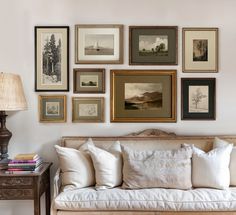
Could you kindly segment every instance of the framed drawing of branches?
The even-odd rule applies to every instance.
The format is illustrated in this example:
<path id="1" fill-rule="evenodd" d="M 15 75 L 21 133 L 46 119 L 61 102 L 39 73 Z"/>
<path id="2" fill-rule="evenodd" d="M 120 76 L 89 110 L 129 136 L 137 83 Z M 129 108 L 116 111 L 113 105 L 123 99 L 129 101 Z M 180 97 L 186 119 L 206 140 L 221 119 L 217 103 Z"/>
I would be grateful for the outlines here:
<path id="1" fill-rule="evenodd" d="M 215 78 L 182 78 L 181 80 L 182 102 L 182 120 L 215 120 Z"/>
<path id="2" fill-rule="evenodd" d="M 35 29 L 35 91 L 69 91 L 69 27 L 65 26 L 36 26 Z"/>

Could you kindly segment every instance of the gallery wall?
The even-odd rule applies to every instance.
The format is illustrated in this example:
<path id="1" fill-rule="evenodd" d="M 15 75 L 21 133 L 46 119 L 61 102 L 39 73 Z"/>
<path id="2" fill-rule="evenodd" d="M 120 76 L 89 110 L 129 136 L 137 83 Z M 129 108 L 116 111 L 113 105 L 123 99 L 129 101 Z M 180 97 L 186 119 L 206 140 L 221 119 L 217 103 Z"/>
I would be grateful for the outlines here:
<path id="1" fill-rule="evenodd" d="M 18 153 L 37 152 L 47 161 L 55 162 L 51 172 L 54 174 L 57 165 L 57 161 L 53 146 L 58 143 L 61 136 L 68 135 L 102 136 L 107 135 L 122 135 L 149 128 L 156 128 L 181 134 L 189 135 L 228 134 L 236 134 L 235 115 L 236 100 L 234 96 L 236 89 L 236 71 L 235 48 L 236 30 L 235 25 L 236 15 L 235 11 L 236 1 L 232 0 L 221 1 L 217 0 L 144 0 L 49 0 L 0 0 L 0 72 L 11 72 L 21 75 L 28 104 L 28 110 L 9 114 L 6 127 L 14 133 L 9 146 L 9 153 L 11 157 Z M 177 123 L 110 123 L 109 90 L 109 69 L 177 69 Z M 65 93 L 68 97 L 67 113 L 68 117 L 67 123 L 51 124 L 38 123 L 38 95 L 43 94 L 34 92 L 34 29 L 35 25 L 70 25 L 70 92 Z M 179 29 L 178 53 L 179 61 L 177 66 L 128 66 L 128 25 L 177 25 Z M 124 65 L 74 65 L 74 24 L 124 24 Z M 72 76 L 72 68 L 106 68 L 106 95 L 89 95 L 85 94 L 79 96 L 105 96 L 105 123 L 72 123 L 71 118 Z M 182 32 L 181 27 L 219 27 L 219 73 L 182 73 Z M 180 107 L 181 103 L 180 77 L 216 77 L 216 121 L 181 121 Z M 0 201 L 0 214 L 9 215 L 33 215 L 32 201 Z"/>

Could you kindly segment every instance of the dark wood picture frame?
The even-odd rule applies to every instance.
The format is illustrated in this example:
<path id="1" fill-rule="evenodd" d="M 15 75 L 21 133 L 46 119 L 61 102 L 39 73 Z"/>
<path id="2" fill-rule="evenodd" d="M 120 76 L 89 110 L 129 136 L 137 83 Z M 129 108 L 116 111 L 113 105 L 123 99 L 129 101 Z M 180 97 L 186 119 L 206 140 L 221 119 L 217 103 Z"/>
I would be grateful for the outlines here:
<path id="1" fill-rule="evenodd" d="M 35 38 L 35 91 L 38 92 L 47 92 L 52 91 L 56 92 L 65 91 L 69 91 L 69 26 L 35 26 L 34 30 Z M 60 66 L 60 72 L 61 72 L 59 76 L 61 79 L 61 85 L 57 83 L 58 84 L 54 84 L 52 83 L 48 84 L 42 83 L 43 69 L 41 68 L 43 64 L 43 57 L 41 57 L 42 53 L 42 47 L 40 47 L 43 39 L 42 38 L 40 34 L 43 34 L 41 33 L 50 34 L 56 33 L 60 33 L 62 34 L 62 38 L 66 40 L 67 41 L 60 41 L 61 45 L 60 51 L 61 53 L 61 63 L 60 61 L 56 64 L 53 66 L 54 70 Z M 52 59 L 50 60 L 53 61 L 52 53 L 48 49 L 48 59 Z M 53 79 L 53 76 L 57 77 L 56 70 L 55 73 L 47 76 Z M 58 41 L 60 40 L 56 41 L 55 36 L 54 37 L 54 42 L 60 42 Z M 56 43 L 55 47 L 59 45 L 57 44 Z"/>
<path id="2" fill-rule="evenodd" d="M 86 93 L 90 94 L 101 93 L 105 93 L 105 69 L 103 68 L 77 68 L 73 70 L 73 92 L 76 93 Z M 81 78 L 82 74 L 84 76 L 86 76 L 86 74 L 89 76 L 96 76 L 92 78 L 96 78 L 96 85 L 98 86 L 81 86 L 81 82 L 82 82 Z M 97 75 L 97 79 L 96 77 Z"/>
<path id="3" fill-rule="evenodd" d="M 96 24 L 98 25 L 90 24 L 77 24 L 79 25 L 75 25 L 75 64 L 123 64 L 123 45 L 123 30 L 124 26 L 120 24 Z M 84 47 L 84 43 L 83 45 L 79 43 L 79 29 L 118 29 L 119 31 L 118 36 L 119 34 L 119 42 L 118 46 L 115 46 L 114 44 L 114 53 L 116 52 L 115 47 L 119 49 L 118 58 L 119 59 L 96 59 L 98 58 L 92 59 L 81 59 L 79 52 L 80 47 Z M 86 58 L 86 55 L 84 55 L 83 58 Z M 109 33 L 110 34 L 113 32 Z"/>
<path id="4" fill-rule="evenodd" d="M 110 87 L 110 121 L 113 122 L 176 122 L 176 70 L 111 70 L 110 79 L 111 86 Z M 154 93 L 149 95 L 152 100 L 148 101 L 144 99 L 142 101 L 144 105 L 149 105 L 143 112 L 142 108 L 135 108 L 128 106 L 136 103 L 129 102 L 125 95 L 126 93 L 126 82 L 127 84 L 127 91 L 132 92 L 130 90 L 133 86 L 138 88 L 141 87 L 145 88 L 141 90 L 141 95 L 145 95 L 146 99 L 148 95 L 144 93 L 146 92 Z M 150 86 L 154 86 L 152 84 L 161 86 L 161 91 L 157 92 L 159 90 L 145 90 Z M 140 96 L 134 95 L 133 98 L 137 98 Z M 159 103 L 161 97 L 161 103 L 157 104 Z M 140 95 L 140 92 L 136 93 Z M 140 98 L 144 98 L 143 96 Z"/>
<path id="5" fill-rule="evenodd" d="M 182 78 L 181 81 L 181 119 L 184 120 L 215 120 L 216 110 L 215 104 L 216 102 L 216 79 L 214 78 Z M 190 107 L 190 86 L 195 86 L 194 91 L 192 94 L 192 107 Z M 202 107 L 197 107 L 198 103 L 201 103 L 202 99 L 205 99 L 204 104 L 202 102 Z M 202 92 L 200 87 L 206 87 L 202 90 L 207 89 L 207 91 L 206 92 Z M 193 106 L 194 104 L 195 106 L 194 108 Z M 192 110 L 189 109 L 192 108 Z"/>
<path id="6" fill-rule="evenodd" d="M 129 65 L 178 65 L 178 27 L 176 26 L 129 26 Z M 168 48 L 167 56 L 155 56 L 154 54 L 154 48 L 153 50 L 153 54 L 154 56 L 149 56 L 150 59 L 147 58 L 147 56 L 140 56 L 139 44 L 139 40 L 138 35 L 141 34 L 147 36 L 155 36 L 159 35 L 160 37 L 167 36 L 168 36 L 167 44 Z"/>
<path id="7" fill-rule="evenodd" d="M 183 28 L 182 31 L 182 66 L 183 64 L 182 69 L 184 73 L 216 73 L 218 72 L 219 60 L 219 44 L 218 46 L 219 40 L 219 29 L 217 28 L 209 28 L 195 27 L 193 28 L 189 27 L 187 28 Z M 194 48 L 192 47 L 193 45 L 189 43 L 195 40 L 207 40 L 207 54 L 208 58 L 203 61 L 199 60 L 200 61 L 194 61 L 192 62 L 193 59 L 190 58 L 192 55 L 190 48 Z M 190 37 L 191 35 L 186 36 L 187 32 L 191 33 L 198 32 L 202 32 L 203 34 L 202 36 L 198 36 L 194 38 L 194 34 Z M 214 37 L 211 36 L 210 33 L 214 33 Z M 214 39 L 216 40 L 210 43 L 209 41 Z M 206 32 L 208 32 L 208 36 L 207 38 Z M 192 38 L 190 41 L 189 37 L 190 38 Z M 205 64 L 208 63 L 209 65 Z"/>

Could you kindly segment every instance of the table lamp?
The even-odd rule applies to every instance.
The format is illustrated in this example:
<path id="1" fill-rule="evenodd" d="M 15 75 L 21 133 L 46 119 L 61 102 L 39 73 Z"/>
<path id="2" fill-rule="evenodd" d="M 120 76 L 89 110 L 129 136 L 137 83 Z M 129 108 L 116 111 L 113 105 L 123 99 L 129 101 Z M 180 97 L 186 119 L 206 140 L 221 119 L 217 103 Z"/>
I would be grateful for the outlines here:
<path id="1" fill-rule="evenodd" d="M 12 134 L 6 127 L 6 111 L 16 111 L 23 110 L 27 109 L 27 105 L 20 76 L 15 74 L 5 73 L 0 73 L 0 169 L 4 169 L 2 168 L 7 165 L 9 161 L 8 156 L 8 144 Z"/>

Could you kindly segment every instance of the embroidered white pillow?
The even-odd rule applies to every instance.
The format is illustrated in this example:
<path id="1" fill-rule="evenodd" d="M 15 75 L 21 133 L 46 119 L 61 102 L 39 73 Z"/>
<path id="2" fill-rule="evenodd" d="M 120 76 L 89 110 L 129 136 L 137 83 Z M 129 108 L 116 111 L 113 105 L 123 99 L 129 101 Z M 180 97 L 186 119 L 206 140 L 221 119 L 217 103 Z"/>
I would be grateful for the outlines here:
<path id="1" fill-rule="evenodd" d="M 166 188 L 189 189 L 192 187 L 191 178 L 191 163 L 192 151 L 191 147 L 189 147 L 173 150 L 142 150 L 134 150 L 128 147 L 122 146 L 123 158 L 124 165 L 123 168 L 123 183 L 122 187 L 130 189 L 137 189 L 159 187 Z"/>
<path id="2" fill-rule="evenodd" d="M 62 184 L 64 186 L 66 186 L 70 185 L 71 187 L 82 188 L 94 185 L 95 183 L 95 176 L 93 164 L 90 156 L 86 151 L 88 147 L 93 145 L 93 144 L 90 138 L 86 143 L 81 146 L 81 150 L 77 150 L 72 148 L 63 147 L 56 145 L 55 146 L 56 151 L 58 156 L 60 168 L 62 173 L 61 172 Z"/>
<path id="3" fill-rule="evenodd" d="M 208 187 L 220 189 L 225 189 L 229 187 L 230 181 L 230 175 L 229 168 L 230 156 L 232 149 L 232 144 L 224 147 L 218 148 L 212 150 L 207 153 L 197 148 L 193 145 L 191 145 L 192 149 L 193 149 L 192 164 L 192 181 L 193 187 Z M 188 144 L 184 144 L 185 146 Z"/>
<path id="4" fill-rule="evenodd" d="M 96 189 L 103 189 L 112 188 L 121 185 L 122 181 L 122 160 L 121 149 L 119 141 L 118 141 L 113 144 L 112 145 L 107 151 L 99 148 L 93 145 L 89 145 L 88 148 L 89 151 L 92 159 L 95 170 L 96 185 Z"/>
<path id="5" fill-rule="evenodd" d="M 236 147 L 233 147 L 231 154 L 229 169 L 230 169 L 230 185 L 232 186 L 236 186 Z M 230 143 L 224 140 L 217 138 L 214 139 L 213 148 L 223 147 L 229 145 Z"/>

